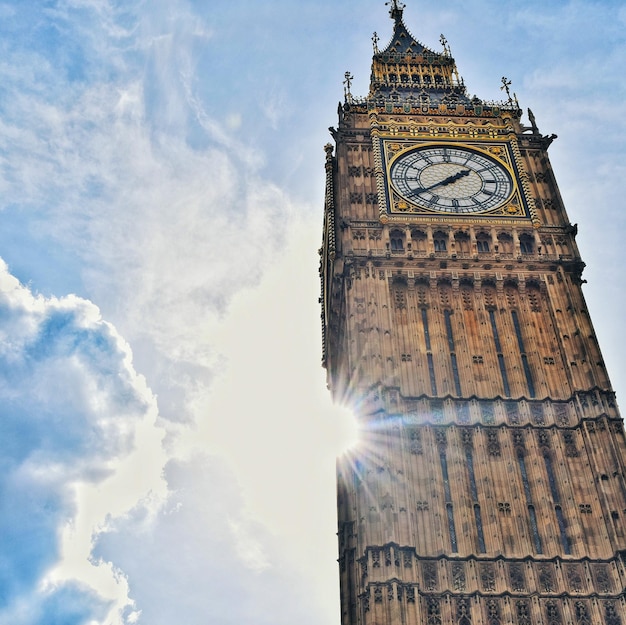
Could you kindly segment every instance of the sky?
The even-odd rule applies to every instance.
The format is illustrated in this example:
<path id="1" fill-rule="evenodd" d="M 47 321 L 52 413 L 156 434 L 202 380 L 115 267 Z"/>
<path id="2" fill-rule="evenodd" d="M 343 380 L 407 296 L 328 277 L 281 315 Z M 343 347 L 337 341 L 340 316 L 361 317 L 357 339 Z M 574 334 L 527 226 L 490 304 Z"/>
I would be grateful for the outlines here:
<path id="1" fill-rule="evenodd" d="M 324 146 L 330 139 L 345 70 L 354 74 L 353 95 L 367 94 L 374 30 L 386 46 L 394 25 L 382 0 L 13 0 L 0 6 L 0 625 L 254 624 L 269 625 L 339 623 L 334 461 L 356 438 L 349 410 L 331 404 L 321 366 L 318 268 L 324 185 Z M 541 132 L 558 135 L 549 152 L 571 222 L 579 224 L 578 242 L 587 267 L 584 291 L 619 402 L 626 391 L 626 333 L 622 319 L 626 281 L 620 249 L 626 226 L 626 204 L 621 188 L 626 175 L 626 1 L 598 0 L 406 0 L 405 23 L 418 40 L 438 51 L 444 33 L 470 93 L 487 100 L 501 100 L 500 78 L 508 77 L 523 109 L 532 108 Z"/>

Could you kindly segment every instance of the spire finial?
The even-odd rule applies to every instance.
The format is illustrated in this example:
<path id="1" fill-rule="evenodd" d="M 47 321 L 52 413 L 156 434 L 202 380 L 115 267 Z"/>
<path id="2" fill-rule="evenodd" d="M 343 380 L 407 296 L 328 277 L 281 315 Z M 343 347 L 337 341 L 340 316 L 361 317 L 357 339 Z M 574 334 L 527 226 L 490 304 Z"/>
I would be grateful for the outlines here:
<path id="1" fill-rule="evenodd" d="M 385 4 L 390 7 L 390 17 L 396 21 L 396 23 L 402 20 L 403 11 L 406 5 L 398 2 L 398 0 L 388 0 Z"/>
<path id="2" fill-rule="evenodd" d="M 512 100 L 509 86 L 510 87 L 512 83 L 509 79 L 503 76 L 501 80 L 502 84 L 501 89 L 505 91 L 507 95 L 508 101 L 509 104 L 513 103 L 513 98 Z"/>
<path id="3" fill-rule="evenodd" d="M 379 38 L 376 31 L 375 33 L 374 31 L 372 38 L 374 54 L 378 54 L 379 50 L 378 46 Z"/>
<path id="4" fill-rule="evenodd" d="M 346 71 L 344 77 L 345 78 L 343 83 L 344 85 L 344 89 L 345 101 L 352 104 L 353 98 L 351 91 L 351 85 L 354 78 L 349 71 Z"/>
<path id="5" fill-rule="evenodd" d="M 451 50 L 448 42 L 446 38 L 442 33 L 440 36 L 440 41 L 442 45 L 444 50 L 444 54 L 448 56 L 451 56 Z"/>

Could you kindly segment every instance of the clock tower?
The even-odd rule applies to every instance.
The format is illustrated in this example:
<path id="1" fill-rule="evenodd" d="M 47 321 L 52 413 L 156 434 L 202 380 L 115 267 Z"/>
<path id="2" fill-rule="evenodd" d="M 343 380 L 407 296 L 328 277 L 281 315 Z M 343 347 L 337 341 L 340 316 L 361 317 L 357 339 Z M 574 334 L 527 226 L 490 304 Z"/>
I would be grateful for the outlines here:
<path id="1" fill-rule="evenodd" d="M 352 96 L 349 73 L 337 128 L 331 128 L 335 144 L 326 146 L 326 185 L 321 272 L 322 286 L 323 361 L 334 400 L 350 404 L 361 426 L 361 441 L 338 461 L 338 524 L 342 625 L 626 625 L 626 499 L 624 430 L 581 289 L 583 266 L 575 240 L 577 229 L 568 219 L 546 151 L 554 137 L 540 134 L 531 111 L 528 126 L 505 78 L 506 102 L 492 102 L 468 97 L 445 38 L 438 53 L 416 41 L 403 22 L 403 6 L 392 0 L 390 12 L 394 24 L 391 42 L 380 50 L 375 36 L 370 91 L 364 99 Z"/>

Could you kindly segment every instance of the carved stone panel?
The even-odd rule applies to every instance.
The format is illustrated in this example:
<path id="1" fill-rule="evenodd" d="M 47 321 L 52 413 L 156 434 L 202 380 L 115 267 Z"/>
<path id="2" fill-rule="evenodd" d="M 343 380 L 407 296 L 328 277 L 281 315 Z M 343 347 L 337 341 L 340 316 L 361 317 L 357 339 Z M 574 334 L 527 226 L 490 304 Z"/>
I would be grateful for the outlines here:
<path id="1" fill-rule="evenodd" d="M 479 569 L 480 573 L 480 579 L 483 591 L 488 592 L 492 592 L 496 590 L 496 575 L 495 566 L 491 563 L 484 563 L 486 564 L 481 564 Z"/>
<path id="2" fill-rule="evenodd" d="M 436 563 L 432 562 L 425 562 L 423 565 L 423 571 L 422 569 L 424 588 L 428 591 L 436 591 L 438 584 L 438 576 Z"/>

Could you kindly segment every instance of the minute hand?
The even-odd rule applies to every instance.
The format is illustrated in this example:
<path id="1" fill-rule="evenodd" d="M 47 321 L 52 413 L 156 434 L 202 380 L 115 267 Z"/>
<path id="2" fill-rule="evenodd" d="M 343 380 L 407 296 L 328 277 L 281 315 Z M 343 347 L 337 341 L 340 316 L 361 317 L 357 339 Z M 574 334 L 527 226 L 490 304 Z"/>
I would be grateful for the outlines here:
<path id="1" fill-rule="evenodd" d="M 433 189 L 440 186 L 445 186 L 449 184 L 453 183 L 462 178 L 470 174 L 470 170 L 469 169 L 463 170 L 459 172 L 444 179 L 443 180 L 422 190 L 427 191 Z"/>

